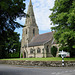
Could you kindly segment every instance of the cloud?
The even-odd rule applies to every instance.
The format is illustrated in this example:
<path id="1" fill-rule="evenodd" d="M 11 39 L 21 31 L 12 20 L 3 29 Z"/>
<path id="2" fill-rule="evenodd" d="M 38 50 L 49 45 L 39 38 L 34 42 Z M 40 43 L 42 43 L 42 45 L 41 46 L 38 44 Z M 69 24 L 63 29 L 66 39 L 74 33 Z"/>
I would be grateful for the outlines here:
<path id="1" fill-rule="evenodd" d="M 32 0 L 33 4 L 34 12 L 37 24 L 39 28 L 39 30 L 49 30 L 51 26 L 50 23 L 51 23 L 50 20 L 49 15 L 52 13 L 50 12 L 52 11 L 48 10 L 52 8 L 54 4 L 54 0 Z"/>
<path id="2" fill-rule="evenodd" d="M 49 16 L 51 13 L 51 12 L 52 11 L 48 10 L 52 8 L 54 4 L 54 0 L 32 0 L 34 12 L 35 17 L 36 21 L 36 22 L 39 28 L 39 30 L 46 30 L 50 29 L 51 25 L 50 26 L 50 22 L 51 24 Z M 17 19 L 17 21 L 23 25 L 25 24 L 25 18 L 20 19 L 22 20 Z M 26 8 L 25 12 L 26 12 L 28 8 L 29 0 L 27 0 L 26 3 Z"/>
<path id="3" fill-rule="evenodd" d="M 52 12 L 48 9 L 51 9 L 54 5 L 54 1 L 56 0 L 32 0 L 33 8 L 36 21 L 36 22 L 38 26 L 40 31 L 43 31 L 50 30 L 51 26 L 50 24 L 51 22 L 49 17 L 51 13 Z M 18 22 L 23 25 L 25 24 L 25 18 L 20 19 L 22 20 L 17 19 Z M 25 12 L 27 12 L 29 3 L 30 0 L 26 0 L 25 2 L 26 4 L 26 8 Z M 22 33 L 21 32 L 21 34 L 22 34 Z"/>

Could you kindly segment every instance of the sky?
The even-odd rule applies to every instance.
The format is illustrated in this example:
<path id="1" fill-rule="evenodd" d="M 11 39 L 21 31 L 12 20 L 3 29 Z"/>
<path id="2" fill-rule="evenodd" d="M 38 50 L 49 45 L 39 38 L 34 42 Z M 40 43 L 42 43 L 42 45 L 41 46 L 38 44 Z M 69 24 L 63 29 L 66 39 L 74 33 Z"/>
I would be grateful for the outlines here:
<path id="1" fill-rule="evenodd" d="M 49 17 L 51 13 L 52 12 L 48 9 L 51 9 L 54 5 L 54 1 L 56 0 L 32 0 L 33 8 L 36 21 L 37 24 L 39 29 L 39 34 L 41 34 L 46 33 L 51 31 L 52 24 L 51 26 L 50 24 L 51 22 Z M 20 29 L 16 29 L 15 32 L 18 32 L 20 35 L 20 39 L 22 39 L 22 29 L 24 28 L 18 28 Z M 24 25 L 25 23 L 25 19 L 27 18 L 22 18 L 21 20 L 17 19 L 16 21 L 21 24 Z M 26 0 L 25 3 L 26 4 L 26 8 L 24 12 L 27 13 L 29 2 L 31 0 Z"/>

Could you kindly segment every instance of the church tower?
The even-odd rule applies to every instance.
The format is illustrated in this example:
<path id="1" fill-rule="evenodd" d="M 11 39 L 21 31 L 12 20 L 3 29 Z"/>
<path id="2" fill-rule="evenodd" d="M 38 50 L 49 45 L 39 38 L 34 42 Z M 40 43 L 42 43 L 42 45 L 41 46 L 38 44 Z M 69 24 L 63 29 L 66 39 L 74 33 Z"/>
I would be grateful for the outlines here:
<path id="1" fill-rule="evenodd" d="M 39 34 L 39 30 L 37 25 L 36 22 L 34 14 L 33 7 L 31 0 L 30 0 L 27 13 L 28 16 L 26 18 L 24 26 L 25 26 L 23 29 L 22 39 L 21 44 L 21 52 L 22 54 L 24 50 L 23 46 L 26 45 L 28 44 L 26 43 L 29 43 L 32 39 L 34 36 Z"/>

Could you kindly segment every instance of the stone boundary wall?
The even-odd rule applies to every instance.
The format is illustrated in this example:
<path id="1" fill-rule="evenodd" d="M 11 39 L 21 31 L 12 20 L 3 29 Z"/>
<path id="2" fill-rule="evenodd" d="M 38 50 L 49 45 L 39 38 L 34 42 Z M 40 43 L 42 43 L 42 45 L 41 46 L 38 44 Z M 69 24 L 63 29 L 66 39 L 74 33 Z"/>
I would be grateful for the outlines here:
<path id="1" fill-rule="evenodd" d="M 36 66 L 49 67 L 62 67 L 62 61 L 31 61 L 19 60 L 0 60 L 0 64 L 6 64 L 13 65 L 17 65 L 30 66 Z M 75 67 L 75 61 L 65 61 L 64 64 L 65 62 L 65 67 Z"/>

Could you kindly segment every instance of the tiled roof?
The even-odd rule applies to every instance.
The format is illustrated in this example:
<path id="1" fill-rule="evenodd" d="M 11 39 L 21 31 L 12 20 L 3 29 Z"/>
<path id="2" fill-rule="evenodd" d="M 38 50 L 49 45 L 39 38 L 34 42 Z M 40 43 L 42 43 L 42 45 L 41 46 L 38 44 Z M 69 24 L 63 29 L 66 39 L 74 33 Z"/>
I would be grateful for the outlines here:
<path id="1" fill-rule="evenodd" d="M 42 45 L 47 42 L 51 40 L 53 36 L 53 32 L 49 32 L 47 33 L 41 34 L 34 37 L 33 38 L 29 44 L 28 46 L 31 46 L 29 47 L 33 46 L 37 46 Z"/>

